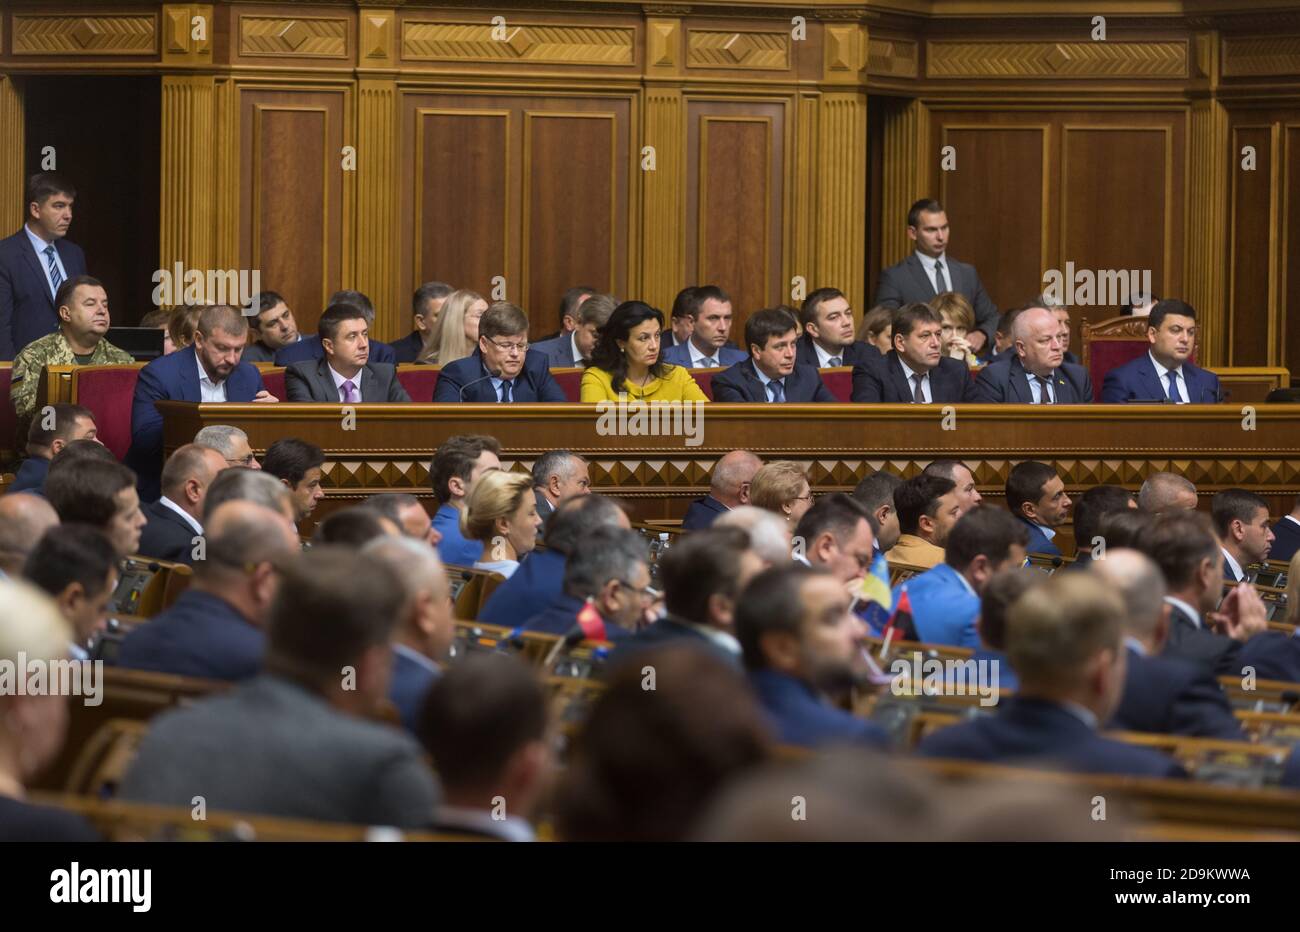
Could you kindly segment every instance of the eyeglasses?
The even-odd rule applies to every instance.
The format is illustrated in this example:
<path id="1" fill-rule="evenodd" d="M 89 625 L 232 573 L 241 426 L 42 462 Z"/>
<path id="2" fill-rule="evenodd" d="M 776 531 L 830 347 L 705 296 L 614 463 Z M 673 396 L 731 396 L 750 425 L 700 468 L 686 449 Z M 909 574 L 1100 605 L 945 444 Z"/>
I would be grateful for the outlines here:
<path id="1" fill-rule="evenodd" d="M 251 466 L 255 459 L 255 454 L 251 453 L 242 458 L 235 459 L 227 457 L 224 459 L 230 466 Z"/>
<path id="2" fill-rule="evenodd" d="M 653 587 L 648 585 L 645 587 L 636 587 L 624 580 L 614 580 L 622 586 L 638 596 L 644 601 L 654 601 L 658 599 L 662 596 L 661 592 Z"/>
<path id="3" fill-rule="evenodd" d="M 487 338 L 489 342 L 502 351 L 507 353 L 516 352 L 523 354 L 527 352 L 530 344 L 526 341 L 515 343 L 500 343 L 493 339 Z"/>

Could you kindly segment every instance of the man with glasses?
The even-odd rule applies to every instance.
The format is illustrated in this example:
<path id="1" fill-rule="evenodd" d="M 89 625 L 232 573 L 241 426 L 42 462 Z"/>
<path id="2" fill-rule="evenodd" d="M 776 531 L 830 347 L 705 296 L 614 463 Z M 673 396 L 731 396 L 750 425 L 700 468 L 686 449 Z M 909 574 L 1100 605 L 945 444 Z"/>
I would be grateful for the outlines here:
<path id="1" fill-rule="evenodd" d="M 355 404 L 365 402 L 407 402 L 411 399 L 397 378 L 395 365 L 370 361 L 369 323 L 364 311 L 352 304 L 336 303 L 325 310 L 317 324 L 324 358 L 298 361 L 289 365 L 285 372 L 285 387 L 289 401 Z"/>
<path id="2" fill-rule="evenodd" d="M 578 542 L 566 561 L 562 593 L 548 609 L 526 621 L 524 629 L 565 636 L 572 634 L 579 625 L 579 617 L 587 607 L 594 609 L 604 626 L 606 640 L 617 642 L 628 637 L 649 620 L 652 607 L 661 595 L 650 586 L 647 542 L 637 531 L 602 525 Z"/>
<path id="3" fill-rule="evenodd" d="M 252 450 L 245 432 L 237 427 L 226 425 L 211 425 L 200 430 L 196 435 L 193 442 L 216 450 L 221 453 L 227 465 L 231 467 L 244 467 L 259 471 L 261 467 Z"/>
<path id="4" fill-rule="evenodd" d="M 561 388 L 550 375 L 549 362 L 545 354 L 531 349 L 528 340 L 529 321 L 521 308 L 508 302 L 495 302 L 480 318 L 478 346 L 473 353 L 442 368 L 433 395 L 433 402 L 563 402 L 567 400 Z"/>

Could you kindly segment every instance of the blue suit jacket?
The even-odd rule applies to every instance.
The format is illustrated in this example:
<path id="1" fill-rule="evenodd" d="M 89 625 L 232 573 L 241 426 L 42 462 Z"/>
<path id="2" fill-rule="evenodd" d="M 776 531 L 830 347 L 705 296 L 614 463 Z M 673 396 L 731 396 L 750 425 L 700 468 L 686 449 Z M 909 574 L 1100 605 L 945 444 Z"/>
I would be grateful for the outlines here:
<path id="1" fill-rule="evenodd" d="M 1273 525 L 1272 529 L 1275 535 L 1275 539 L 1269 551 L 1269 560 L 1289 561 L 1297 550 L 1300 549 L 1300 524 L 1285 517 Z"/>
<path id="2" fill-rule="evenodd" d="M 443 562 L 467 568 L 472 566 L 483 553 L 482 541 L 468 540 L 462 534 L 459 521 L 460 511 L 450 504 L 445 504 L 439 507 L 432 520 L 433 527 L 443 535 L 437 546 L 439 557 Z"/>
<path id="3" fill-rule="evenodd" d="M 997 713 L 940 729 L 922 740 L 916 749 L 920 756 L 1011 764 L 1041 764 L 1070 772 L 1158 777 L 1187 777 L 1186 771 L 1170 757 L 1150 749 L 1128 745 L 1102 737 L 1068 710 L 1052 703 L 1030 698 L 1003 699 Z"/>
<path id="4" fill-rule="evenodd" d="M 550 368 L 571 368 L 577 366 L 579 362 L 573 357 L 572 333 L 562 333 L 556 337 L 538 342 L 531 347 L 532 350 L 545 356 Z"/>
<path id="5" fill-rule="evenodd" d="M 492 593 L 480 614 L 479 620 L 484 623 L 512 628 L 518 627 L 537 613 L 540 608 L 548 607 L 562 595 L 565 555 L 553 549 L 538 549 L 527 555 L 516 571 Z"/>
<path id="6" fill-rule="evenodd" d="M 1247 740 L 1219 684 L 1208 670 L 1188 662 L 1156 656 L 1145 656 L 1129 647 L 1125 683 L 1121 701 L 1109 726 L 1114 729 L 1230 740 Z"/>
<path id="7" fill-rule="evenodd" d="M 690 626 L 670 617 L 664 617 L 621 641 L 612 658 L 612 662 L 620 662 L 626 657 L 639 651 L 668 645 L 679 646 L 688 646 L 705 652 L 738 670 L 742 668 L 741 655 L 731 653 Z"/>
<path id="8" fill-rule="evenodd" d="M 908 594 L 917 636 L 920 642 L 978 648 L 980 643 L 976 627 L 976 620 L 980 610 L 980 600 L 965 584 L 956 570 L 946 563 L 942 563 L 901 583 L 894 591 L 894 604 L 898 604 L 898 599 L 904 588 Z"/>
<path id="9" fill-rule="evenodd" d="M 15 475 L 15 480 L 8 490 L 10 493 L 25 492 L 30 492 L 43 495 L 43 489 L 50 465 L 50 460 L 37 456 L 30 456 L 23 460 Z"/>
<path id="10" fill-rule="evenodd" d="M 433 395 L 433 402 L 498 402 L 493 385 L 484 366 L 481 351 L 476 348 L 470 356 L 454 361 L 441 369 Z M 512 388 L 512 399 L 518 402 L 565 402 L 567 399 L 559 385 L 551 376 L 545 355 L 530 348 L 525 357 L 524 368 L 516 378 Z"/>
<path id="11" fill-rule="evenodd" d="M 275 365 L 286 367 L 292 363 L 307 360 L 320 359 L 324 357 L 324 351 L 318 334 L 314 335 L 304 335 L 302 339 L 277 351 L 274 358 Z M 369 343 L 369 354 L 368 361 L 372 363 L 387 363 L 395 365 L 397 361 L 392 347 L 385 343 L 371 339 Z"/>
<path id="12" fill-rule="evenodd" d="M 828 704 L 807 683 L 773 670 L 756 670 L 749 674 L 750 683 L 774 727 L 778 740 L 781 744 L 810 747 L 832 744 L 853 744 L 885 749 L 889 746 L 888 734 L 881 727 Z"/>
<path id="13" fill-rule="evenodd" d="M 854 366 L 860 364 L 866 364 L 879 359 L 880 353 L 875 347 L 860 341 L 856 341 L 843 348 L 841 366 Z M 796 346 L 796 364 L 820 368 L 820 361 L 811 336 L 805 333 L 799 337 Z"/>
<path id="14" fill-rule="evenodd" d="M 712 381 L 713 400 L 717 402 L 742 402 L 769 403 L 769 397 L 764 385 L 759 379 L 753 361 L 747 358 L 715 376 Z M 837 402 L 838 400 L 825 385 L 817 369 L 796 364 L 790 375 L 785 378 L 784 393 L 787 402 L 795 403 L 818 402 Z"/>
<path id="15" fill-rule="evenodd" d="M 1257 678 L 1300 683 L 1300 638 L 1277 631 L 1265 631 L 1245 642 L 1236 656 L 1231 670 L 1225 671 L 1230 675 L 1239 675 L 1242 668 L 1253 667 Z"/>
<path id="16" fill-rule="evenodd" d="M 683 519 L 682 528 L 686 530 L 696 530 L 709 528 L 717 518 L 726 513 L 730 509 L 710 495 L 696 500 L 691 503 Z"/>
<path id="17" fill-rule="evenodd" d="M 1013 691 L 1019 689 L 1018 676 L 1011 666 L 1006 653 L 981 646 L 973 651 L 971 659 L 977 662 L 984 662 L 997 665 L 998 677 L 998 685 L 1000 689 Z"/>
<path id="18" fill-rule="evenodd" d="M 1052 542 L 1038 525 L 1019 515 L 1014 516 L 1025 526 L 1029 534 L 1029 542 L 1025 552 L 1035 554 L 1045 554 L 1051 556 L 1062 556 L 1059 548 Z"/>
<path id="19" fill-rule="evenodd" d="M 228 603 L 214 595 L 190 588 L 168 609 L 131 631 L 122 642 L 117 665 L 130 668 L 194 677 L 235 681 L 250 678 L 259 672 L 265 646 L 265 636 L 261 629 L 253 626 Z"/>
<path id="20" fill-rule="evenodd" d="M 1168 639 L 1160 656 L 1184 660 L 1204 667 L 1217 675 L 1229 675 L 1238 676 L 1243 665 L 1241 658 L 1244 646 L 1241 642 L 1199 626 L 1176 605 L 1171 605 L 1170 626 Z M 1269 636 L 1268 631 L 1251 639 L 1248 644 Z M 1257 673 L 1261 678 L 1276 678 L 1268 674 Z M 1256 651 L 1262 652 L 1262 645 L 1256 645 Z"/>
<path id="21" fill-rule="evenodd" d="M 983 368 L 974 381 L 969 401 L 981 403 L 1009 403 L 1034 404 L 1034 399 L 1025 372 L 1018 356 L 1008 353 Z M 1051 378 L 1056 404 L 1070 404 L 1091 403 L 1093 399 L 1093 387 L 1087 372 L 1080 366 L 1064 362 L 1053 373 Z"/>
<path id="22" fill-rule="evenodd" d="M 855 402 L 872 403 L 913 403 L 914 391 L 903 370 L 896 350 L 891 350 L 888 354 L 865 358 L 863 362 L 854 365 L 851 400 Z M 933 404 L 948 404 L 969 401 L 972 385 L 968 366 L 956 359 L 944 357 L 930 373 L 930 389 Z"/>
<path id="23" fill-rule="evenodd" d="M 163 438 L 163 417 L 153 403 L 159 400 L 174 400 L 200 402 L 199 365 L 195 352 L 188 348 L 153 360 L 140 370 L 134 393 L 132 411 L 132 441 L 125 462 L 137 472 L 140 497 L 145 501 L 155 501 L 160 495 L 159 483 L 162 464 Z M 264 387 L 259 371 L 252 364 L 240 362 L 225 381 L 227 400 L 231 402 L 251 402 Z"/>
<path id="24" fill-rule="evenodd" d="M 402 725 L 410 732 L 415 732 L 427 693 L 439 674 L 400 651 L 394 650 L 390 681 L 389 698 L 398 711 Z"/>
<path id="25" fill-rule="evenodd" d="M 669 363 L 687 368 L 694 368 L 688 344 L 679 344 L 667 348 L 662 351 L 663 361 Z M 729 367 L 748 359 L 749 355 L 741 350 L 724 344 L 716 353 L 721 367 Z"/>
<path id="26" fill-rule="evenodd" d="M 524 630 L 562 636 L 569 634 L 577 624 L 577 616 L 585 604 L 584 600 L 562 593 L 547 609 L 533 616 L 523 626 Z M 632 632 L 604 618 L 607 640 L 613 643 L 619 642 L 631 636 Z"/>
<path id="27" fill-rule="evenodd" d="M 18 232 L 0 241 L 0 360 L 12 360 L 26 345 L 58 329 L 58 318 L 45 268 L 41 265 L 25 230 L 20 228 Z M 55 242 L 56 251 L 66 273 L 65 280 L 86 274 L 85 256 L 81 248 L 64 238 Z"/>
<path id="28" fill-rule="evenodd" d="M 1158 378 L 1149 351 L 1133 360 L 1106 373 L 1104 377 L 1101 400 L 1108 403 L 1117 403 L 1135 400 L 1146 401 L 1160 401 L 1166 398 L 1167 385 Z M 1214 374 L 1185 361 L 1182 367 L 1185 386 L 1190 403 L 1217 403 L 1221 400 L 1219 378 Z"/>
<path id="29" fill-rule="evenodd" d="M 394 355 L 394 362 L 398 364 L 409 364 L 415 362 L 423 348 L 423 337 L 420 331 L 412 331 L 412 333 L 390 345 Z"/>

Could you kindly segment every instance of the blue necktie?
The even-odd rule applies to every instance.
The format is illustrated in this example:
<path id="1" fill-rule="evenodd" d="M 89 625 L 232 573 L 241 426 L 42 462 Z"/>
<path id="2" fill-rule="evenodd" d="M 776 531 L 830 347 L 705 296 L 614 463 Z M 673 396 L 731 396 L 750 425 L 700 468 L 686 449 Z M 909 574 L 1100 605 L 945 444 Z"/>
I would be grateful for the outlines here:
<path id="1" fill-rule="evenodd" d="M 1182 403 L 1182 399 L 1177 387 L 1177 378 L 1174 370 L 1167 371 L 1168 389 L 1168 395 L 1170 400 L 1176 404 Z"/>
<path id="2" fill-rule="evenodd" d="M 511 392 L 512 384 L 511 380 L 503 380 L 502 383 L 500 401 L 503 402 L 512 402 L 513 400 Z"/>
<path id="3" fill-rule="evenodd" d="M 44 253 L 47 258 L 50 279 L 53 292 L 56 297 L 59 288 L 62 283 L 63 278 L 56 260 L 56 250 L 54 245 L 50 244 L 45 248 Z"/>
<path id="4" fill-rule="evenodd" d="M 772 380 L 767 384 L 771 394 L 771 401 L 774 403 L 780 403 L 785 401 L 785 398 L 782 381 L 778 380 Z"/>

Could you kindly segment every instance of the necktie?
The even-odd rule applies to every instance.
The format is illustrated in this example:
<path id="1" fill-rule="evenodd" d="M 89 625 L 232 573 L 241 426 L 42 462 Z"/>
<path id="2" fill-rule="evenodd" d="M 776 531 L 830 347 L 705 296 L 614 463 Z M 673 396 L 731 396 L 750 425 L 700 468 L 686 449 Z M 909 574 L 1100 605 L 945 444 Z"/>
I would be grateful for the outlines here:
<path id="1" fill-rule="evenodd" d="M 1040 404 L 1052 404 L 1053 402 L 1051 391 L 1050 389 L 1051 381 L 1050 377 L 1037 376 L 1040 386 Z"/>
<path id="2" fill-rule="evenodd" d="M 833 356 L 828 358 L 828 365 L 833 368 L 842 366 L 842 356 Z"/>
<path id="3" fill-rule="evenodd" d="M 1168 389 L 1168 396 L 1171 401 L 1176 404 L 1182 403 L 1182 399 L 1177 386 L 1177 376 L 1174 370 L 1167 371 Z"/>
<path id="4" fill-rule="evenodd" d="M 715 368 L 719 365 L 716 357 L 707 357 L 701 360 L 702 367 L 707 368 Z"/>
<path id="5" fill-rule="evenodd" d="M 56 250 L 54 245 L 50 244 L 45 248 L 44 253 L 46 255 L 52 289 L 56 296 L 63 279 L 56 258 Z"/>
<path id="6" fill-rule="evenodd" d="M 512 384 L 511 380 L 503 380 L 502 382 L 500 402 L 513 402 L 512 393 Z"/>
<path id="7" fill-rule="evenodd" d="M 780 380 L 772 380 L 767 384 L 771 394 L 771 401 L 775 403 L 785 402 L 785 398 L 782 381 Z"/>
<path id="8" fill-rule="evenodd" d="M 944 268 L 941 260 L 937 260 L 935 266 L 936 288 L 936 293 L 941 294 L 949 291 L 948 283 L 944 275 Z"/>
<path id="9" fill-rule="evenodd" d="M 343 403 L 353 403 L 357 401 L 356 388 L 355 384 L 351 380 L 347 380 L 342 383 L 343 395 Z"/>
<path id="10" fill-rule="evenodd" d="M 922 387 L 924 376 L 920 374 L 914 374 L 912 378 L 915 386 L 914 395 L 914 403 L 918 403 L 923 404 L 927 402 Z"/>

